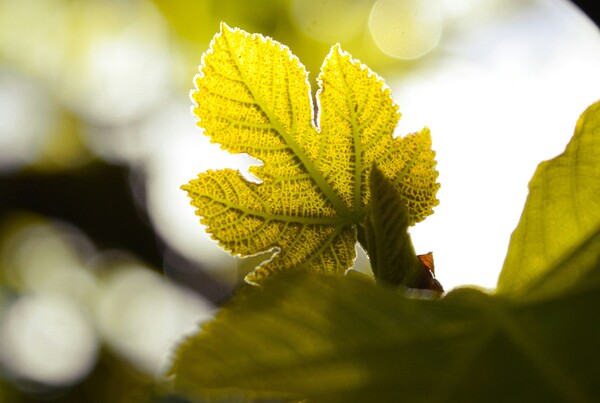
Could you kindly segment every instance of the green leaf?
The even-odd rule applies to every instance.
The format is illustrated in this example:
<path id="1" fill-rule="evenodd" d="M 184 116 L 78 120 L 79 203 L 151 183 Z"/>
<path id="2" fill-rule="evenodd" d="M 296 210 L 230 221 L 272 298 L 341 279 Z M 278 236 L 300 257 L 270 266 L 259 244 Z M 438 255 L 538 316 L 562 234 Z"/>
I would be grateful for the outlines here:
<path id="1" fill-rule="evenodd" d="M 371 170 L 370 178 L 371 202 L 370 209 L 365 220 L 366 247 L 375 278 L 379 281 L 394 285 L 403 285 L 411 288 L 428 289 L 443 291 L 441 285 L 434 279 L 433 272 L 423 264 L 416 255 L 410 234 L 408 233 L 409 217 L 403 198 L 396 190 L 393 185 L 375 165 Z"/>
<path id="2" fill-rule="evenodd" d="M 459 289 L 440 300 L 407 299 L 388 289 L 357 278 L 312 274 L 288 274 L 275 277 L 264 284 L 264 288 L 241 294 L 197 335 L 187 340 L 180 348 L 172 371 L 176 388 L 192 396 L 217 397 L 224 391 L 235 391 L 256 397 L 283 396 L 306 397 L 312 402 L 381 402 L 484 401 L 488 402 L 545 401 L 592 402 L 600 395 L 600 351 L 597 347 L 600 329 L 589 313 L 600 309 L 600 287 L 593 288 L 533 304 L 524 304 L 471 289 Z"/>
<path id="3" fill-rule="evenodd" d="M 402 138 L 393 138 L 392 134 L 400 115 L 388 88 L 379 77 L 336 45 L 332 49 L 322 65 L 317 96 L 318 114 L 317 123 L 306 70 L 288 48 L 272 39 L 222 25 L 220 33 L 215 36 L 208 51 L 204 54 L 192 97 L 196 105 L 194 111 L 206 135 L 230 152 L 248 154 L 260 160 L 264 165 L 252 167 L 251 172 L 261 183 L 248 182 L 239 172 L 230 169 L 203 173 L 182 188 L 187 192 L 208 230 L 226 250 L 238 255 L 247 256 L 270 250 L 278 252 L 247 277 L 247 281 L 257 283 L 275 272 L 304 268 L 313 271 L 343 273 L 351 266 L 355 257 L 356 226 L 361 224 L 370 201 L 368 182 L 371 165 L 375 162 L 406 200 L 411 225 L 424 219 L 438 202 L 435 195 L 439 187 L 429 131 L 425 130 Z"/>
<path id="4" fill-rule="evenodd" d="M 563 154 L 551 160 L 540 164 L 529 185 L 530 191 L 519 223 L 511 238 L 508 253 L 496 288 L 499 293 L 532 299 L 560 293 L 588 275 L 594 275 L 593 270 L 597 267 L 600 256 L 600 101 L 589 107 L 578 120 L 574 135 Z"/>

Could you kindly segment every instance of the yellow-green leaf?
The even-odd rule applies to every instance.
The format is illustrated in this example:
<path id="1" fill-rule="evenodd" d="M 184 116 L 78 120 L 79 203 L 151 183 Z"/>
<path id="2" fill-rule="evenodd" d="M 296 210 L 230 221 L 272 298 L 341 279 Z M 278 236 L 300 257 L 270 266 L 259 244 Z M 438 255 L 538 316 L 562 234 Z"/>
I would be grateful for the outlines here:
<path id="1" fill-rule="evenodd" d="M 295 268 L 342 273 L 351 266 L 355 255 L 356 227 L 363 219 L 370 200 L 368 185 L 370 167 L 374 162 L 405 198 L 411 225 L 424 219 L 438 202 L 435 195 L 439 187 L 429 131 L 425 129 L 400 139 L 392 136 L 400 115 L 383 80 L 336 45 L 325 59 L 318 78 L 319 88 L 317 95 L 318 115 L 315 123 L 313 103 L 306 69 L 287 47 L 270 38 L 222 25 L 220 33 L 215 36 L 203 58 L 192 96 L 199 125 L 212 140 L 232 153 L 246 153 L 260 160 L 264 164 L 251 167 L 251 172 L 261 183 L 249 182 L 236 170 L 208 171 L 184 186 L 209 232 L 230 253 L 245 256 L 276 249 L 277 254 L 247 277 L 248 282 L 258 282 L 273 272 Z"/>
<path id="2" fill-rule="evenodd" d="M 576 124 L 575 133 L 563 154 L 551 160 L 540 164 L 529 185 L 530 191 L 519 223 L 513 234 L 497 287 L 498 292 L 531 299 L 542 297 L 557 293 L 569 287 L 598 266 L 600 246 L 600 102 L 596 102 L 583 113 Z"/>

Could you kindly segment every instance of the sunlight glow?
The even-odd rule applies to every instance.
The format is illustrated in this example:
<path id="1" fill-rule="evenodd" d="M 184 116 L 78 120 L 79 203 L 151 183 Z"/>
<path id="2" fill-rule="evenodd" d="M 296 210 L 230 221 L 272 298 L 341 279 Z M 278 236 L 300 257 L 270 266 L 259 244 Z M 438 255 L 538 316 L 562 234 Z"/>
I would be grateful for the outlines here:
<path id="1" fill-rule="evenodd" d="M 517 225 L 527 194 L 527 185 L 538 163 L 562 152 L 573 133 L 578 116 L 600 96 L 600 34 L 597 27 L 573 6 L 563 1 L 536 1 L 513 10 L 507 10 L 499 3 L 493 2 L 499 9 L 464 17 L 475 20 L 480 19 L 478 24 L 464 25 L 438 51 L 440 58 L 429 67 L 389 81 L 403 116 L 396 133 L 402 134 L 430 127 L 440 175 L 439 206 L 435 208 L 435 214 L 411 230 L 418 253 L 434 252 L 437 275 L 447 289 L 463 284 L 473 284 L 493 288 L 503 264 L 511 233 Z"/>
<path id="2" fill-rule="evenodd" d="M 175 102 L 164 108 L 162 113 L 155 115 L 146 127 L 147 133 L 146 138 L 159 136 L 164 139 L 146 161 L 145 170 L 148 198 L 147 207 L 154 225 L 166 242 L 174 249 L 197 262 L 201 263 L 204 268 L 220 279 L 230 282 L 237 280 L 236 260 L 219 247 L 206 233 L 186 193 L 180 187 L 207 169 L 236 168 L 244 171 L 256 161 L 246 155 L 233 155 L 220 149 L 219 145 L 212 143 L 195 124 L 195 119 L 186 103 Z M 170 137 L 165 138 L 163 133 L 171 133 Z"/>

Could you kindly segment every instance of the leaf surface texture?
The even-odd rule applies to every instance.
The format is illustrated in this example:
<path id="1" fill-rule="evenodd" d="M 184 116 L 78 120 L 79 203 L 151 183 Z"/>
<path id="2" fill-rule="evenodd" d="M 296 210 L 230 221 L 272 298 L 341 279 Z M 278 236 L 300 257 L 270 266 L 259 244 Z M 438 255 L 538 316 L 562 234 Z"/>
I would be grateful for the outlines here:
<path id="1" fill-rule="evenodd" d="M 214 37 L 209 50 L 204 56 L 192 95 L 195 104 L 194 111 L 206 135 L 231 153 L 246 153 L 260 160 L 262 165 L 251 167 L 251 172 L 261 183 L 249 182 L 236 170 L 208 171 L 184 186 L 209 232 L 227 250 L 234 254 L 246 256 L 269 250 L 279 252 L 247 277 L 248 282 L 260 282 L 274 272 L 298 268 L 324 272 L 343 273 L 351 266 L 355 257 L 356 225 L 362 222 L 370 201 L 368 182 L 370 168 L 374 162 L 405 198 L 411 225 L 424 219 L 438 202 L 435 196 L 438 188 L 434 155 L 428 128 L 400 139 L 392 135 L 400 115 L 388 88 L 379 77 L 336 45 L 325 59 L 318 78 L 317 104 L 319 108 L 315 123 L 314 107 L 305 69 L 287 47 L 270 38 L 222 25 L 221 32 Z"/>

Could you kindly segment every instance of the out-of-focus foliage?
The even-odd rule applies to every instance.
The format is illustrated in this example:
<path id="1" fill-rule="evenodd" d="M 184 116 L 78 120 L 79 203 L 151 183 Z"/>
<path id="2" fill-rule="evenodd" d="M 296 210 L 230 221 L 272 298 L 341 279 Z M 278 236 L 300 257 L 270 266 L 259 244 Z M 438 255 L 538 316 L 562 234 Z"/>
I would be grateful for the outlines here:
<path id="1" fill-rule="evenodd" d="M 235 0 L 231 1 L 203 0 L 191 2 L 184 0 L 153 0 L 170 22 L 174 29 L 181 37 L 191 41 L 207 43 L 218 29 L 221 22 L 226 20 L 229 24 L 239 26 L 246 30 L 266 32 L 273 33 L 280 25 L 285 25 L 286 17 L 286 7 L 289 1 L 275 0 Z"/>
<path id="2" fill-rule="evenodd" d="M 245 180 L 240 172 L 231 169 L 206 172 L 184 186 L 209 232 L 230 252 L 244 256 L 275 249 L 279 252 L 248 276 L 248 282 L 258 282 L 275 272 L 302 268 L 314 271 L 343 273 L 350 268 L 355 257 L 356 232 L 370 206 L 369 175 L 374 162 L 402 196 L 407 207 L 407 224 L 412 225 L 430 215 L 437 204 L 437 172 L 428 128 L 400 139 L 392 136 L 400 115 L 387 87 L 376 74 L 335 45 L 321 67 L 317 96 L 318 122 L 314 122 L 314 109 L 305 69 L 287 47 L 261 35 L 230 28 L 223 24 L 204 57 L 192 96 L 196 104 L 194 111 L 205 134 L 230 152 L 250 154 L 264 164 L 251 167 L 251 173 L 262 182 L 258 184 Z"/>
<path id="3" fill-rule="evenodd" d="M 46 400 L 103 402 L 110 401 L 151 401 L 154 396 L 163 395 L 157 381 L 167 367 L 173 345 L 183 333 L 190 330 L 205 315 L 211 316 L 212 308 L 196 296 L 168 281 L 126 254 L 106 251 L 102 253 L 78 230 L 71 226 L 28 214 L 14 215 L 0 222 L 0 368 L 9 382 L 0 385 L 0 392 L 14 397 L 3 401 L 19 402 L 20 390 L 33 397 Z"/>
<path id="4" fill-rule="evenodd" d="M 596 103 L 585 112 L 578 122 L 575 135 L 562 155 L 540 166 L 532 181 L 529 200 L 520 225 L 511 242 L 511 253 L 522 256 L 517 263 L 508 262 L 500 281 L 502 294 L 491 295 L 469 288 L 454 290 L 439 301 L 407 299 L 392 291 L 355 278 L 319 275 L 277 276 L 262 289 L 243 292 L 197 335 L 187 340 L 180 348 L 172 371 L 177 387 L 194 396 L 214 397 L 233 388 L 248 392 L 249 396 L 276 396 L 307 397 L 312 401 L 539 401 L 571 401 L 592 402 L 600 393 L 600 351 L 597 347 L 600 328 L 590 314 L 600 308 L 600 254 L 597 225 L 584 225 L 598 217 L 589 197 L 598 196 L 600 165 L 598 158 L 598 124 L 600 103 Z M 565 236 L 534 230 L 543 222 L 570 229 Z M 566 214 L 555 211 L 550 195 L 566 208 Z M 548 208 L 531 208 L 540 201 Z M 539 283 L 540 292 L 528 287 Z M 554 258 L 548 257 L 548 251 L 553 251 Z"/>
<path id="5" fill-rule="evenodd" d="M 206 46 L 222 21 L 250 32 L 260 32 L 282 43 L 289 44 L 293 53 L 297 55 L 311 74 L 310 79 L 314 85 L 321 62 L 328 52 L 332 43 L 339 42 L 343 48 L 373 68 L 378 69 L 393 65 L 396 69 L 411 68 L 415 61 L 400 61 L 384 54 L 373 41 L 369 31 L 369 13 L 376 0 L 330 0 L 326 1 L 314 0 L 233 0 L 229 1 L 209 0 L 202 0 L 191 2 L 184 0 L 153 0 L 166 17 L 175 31 L 189 46 L 185 46 L 189 62 L 195 62 L 198 46 Z"/>

